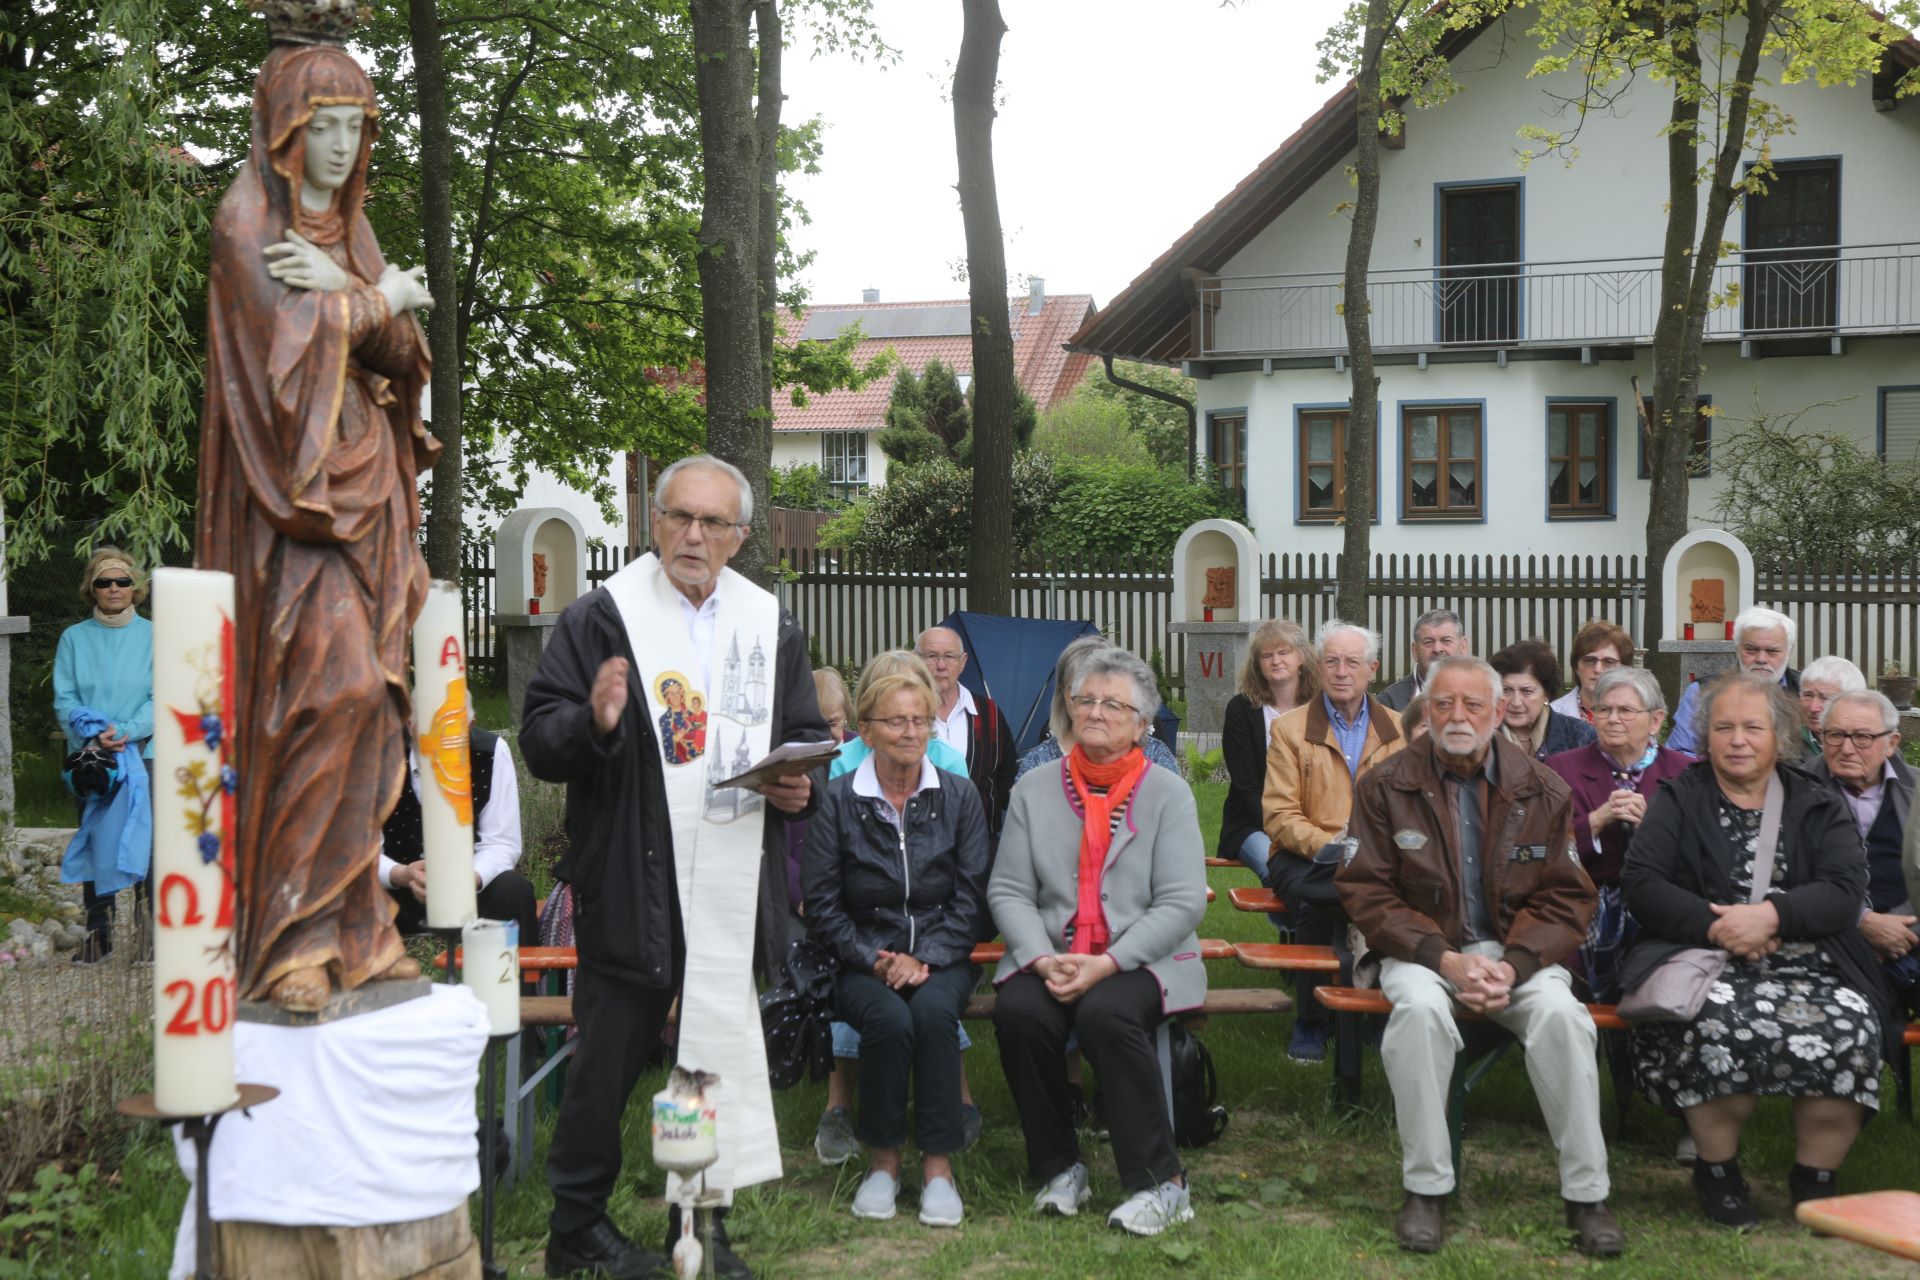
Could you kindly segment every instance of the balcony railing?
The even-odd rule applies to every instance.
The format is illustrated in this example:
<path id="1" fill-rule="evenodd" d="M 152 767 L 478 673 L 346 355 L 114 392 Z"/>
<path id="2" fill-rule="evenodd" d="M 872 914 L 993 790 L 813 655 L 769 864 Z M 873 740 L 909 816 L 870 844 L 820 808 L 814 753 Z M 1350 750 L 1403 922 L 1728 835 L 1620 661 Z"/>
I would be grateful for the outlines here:
<path id="1" fill-rule="evenodd" d="M 1566 347 L 1651 342 L 1659 304 L 1660 258 L 1644 257 L 1396 269 L 1370 274 L 1371 337 L 1377 351 L 1419 351 L 1466 348 Z M 1722 303 L 1709 314 L 1707 340 L 1920 332 L 1920 243 L 1741 251 L 1716 265 L 1712 288 Z M 1201 357 L 1338 355 L 1347 349 L 1339 272 L 1212 278 L 1200 290 Z"/>

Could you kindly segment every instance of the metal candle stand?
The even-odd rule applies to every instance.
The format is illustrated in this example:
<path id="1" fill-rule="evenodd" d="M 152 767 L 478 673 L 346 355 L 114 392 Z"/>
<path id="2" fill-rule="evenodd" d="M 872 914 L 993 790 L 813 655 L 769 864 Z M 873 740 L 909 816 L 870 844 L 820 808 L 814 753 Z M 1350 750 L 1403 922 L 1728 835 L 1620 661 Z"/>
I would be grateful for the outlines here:
<path id="1" fill-rule="evenodd" d="M 195 1151 L 195 1280 L 215 1280 L 213 1257 L 213 1226 L 210 1214 L 210 1148 L 215 1129 L 224 1114 L 236 1110 L 244 1112 L 279 1096 L 279 1089 L 273 1086 L 243 1083 L 238 1085 L 236 1101 L 217 1111 L 196 1116 L 159 1111 L 152 1092 L 135 1095 L 118 1101 L 115 1108 L 119 1113 L 133 1118 L 155 1120 L 164 1125 L 179 1124 Z"/>
<path id="2" fill-rule="evenodd" d="M 483 1053 L 483 1087 L 484 1105 L 481 1120 L 481 1270 L 484 1280 L 506 1280 L 508 1269 L 493 1260 L 493 1247 L 497 1145 L 496 1140 L 497 1116 L 495 1100 L 497 1082 L 496 1051 L 521 1033 L 517 1031 L 503 1035 L 490 1035 Z"/>
<path id="3" fill-rule="evenodd" d="M 445 956 L 445 963 L 442 967 L 441 982 L 450 984 L 460 981 L 456 961 L 463 939 L 463 926 L 436 926 L 423 924 L 416 932 L 434 937 L 440 943 Z"/>

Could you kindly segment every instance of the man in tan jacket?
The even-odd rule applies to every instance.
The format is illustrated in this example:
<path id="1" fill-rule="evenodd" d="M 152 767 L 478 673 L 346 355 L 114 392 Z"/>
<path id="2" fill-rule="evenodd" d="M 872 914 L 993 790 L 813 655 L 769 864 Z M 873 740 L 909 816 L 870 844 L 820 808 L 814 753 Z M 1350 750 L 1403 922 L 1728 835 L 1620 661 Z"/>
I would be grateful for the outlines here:
<path id="1" fill-rule="evenodd" d="M 1281 716 L 1274 724 L 1269 742 L 1262 825 L 1272 843 L 1266 883 L 1285 901 L 1296 941 L 1309 945 L 1332 945 L 1342 954 L 1344 982 L 1352 964 L 1345 945 L 1346 922 L 1332 879 L 1342 859 L 1357 777 L 1405 746 L 1397 714 L 1366 692 L 1379 667 L 1380 637 L 1365 628 L 1332 620 L 1322 627 L 1317 647 L 1322 696 Z M 1296 1017 L 1288 1052 L 1295 1061 L 1324 1061 L 1331 1018 L 1312 996 L 1322 978 L 1302 972 L 1295 976 Z"/>
<path id="2" fill-rule="evenodd" d="M 1448 657 L 1431 668 L 1427 699 L 1430 735 L 1362 780 L 1352 815 L 1357 854 L 1337 875 L 1340 897 L 1371 948 L 1384 954 L 1380 988 L 1394 1006 L 1381 1044 L 1402 1143 L 1405 1202 L 1394 1229 L 1402 1246 L 1433 1253 L 1444 1243 L 1444 1204 L 1455 1183 L 1447 1116 L 1449 1083 L 1463 1042 L 1455 1024 L 1455 1004 L 1483 1014 L 1517 1036 L 1549 1131 L 1558 1150 L 1566 1220 L 1583 1252 L 1606 1257 L 1620 1254 L 1625 1239 L 1604 1203 L 1609 1192 L 1607 1152 L 1600 1123 L 1596 1033 L 1591 1017 L 1572 994 L 1566 962 L 1584 940 L 1597 896 L 1574 848 L 1570 791 L 1560 778 L 1495 733 L 1504 705 L 1500 677 L 1477 659 Z"/>

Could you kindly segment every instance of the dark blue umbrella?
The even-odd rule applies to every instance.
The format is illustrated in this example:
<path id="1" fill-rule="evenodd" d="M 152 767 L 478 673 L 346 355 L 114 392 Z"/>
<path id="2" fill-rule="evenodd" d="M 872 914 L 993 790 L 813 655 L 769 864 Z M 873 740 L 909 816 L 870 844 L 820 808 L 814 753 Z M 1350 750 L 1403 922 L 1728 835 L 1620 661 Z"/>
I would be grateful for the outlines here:
<path id="1" fill-rule="evenodd" d="M 1017 752 L 1024 755 L 1046 736 L 1055 665 L 1066 646 L 1082 636 L 1098 632 L 1092 622 L 1016 618 L 960 610 L 938 624 L 957 633 L 970 658 L 960 682 L 977 696 L 983 694 L 996 701 L 1013 735 Z"/>

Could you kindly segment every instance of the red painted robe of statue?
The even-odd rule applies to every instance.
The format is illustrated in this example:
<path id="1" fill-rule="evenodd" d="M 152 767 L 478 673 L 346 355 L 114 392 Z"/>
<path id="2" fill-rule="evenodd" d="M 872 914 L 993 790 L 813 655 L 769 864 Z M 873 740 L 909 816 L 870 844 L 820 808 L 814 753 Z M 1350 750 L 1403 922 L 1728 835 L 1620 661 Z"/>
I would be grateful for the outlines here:
<path id="1" fill-rule="evenodd" d="M 251 154 L 219 206 L 213 232 L 197 554 L 199 567 L 230 571 L 236 579 L 239 967 L 242 999 L 265 999 L 279 979 L 299 968 L 324 967 L 337 989 L 350 989 L 383 972 L 403 955 L 392 904 L 376 878 L 382 826 L 402 790 L 409 705 L 405 660 L 410 628 L 424 600 L 428 574 L 417 544 L 420 514 L 415 478 L 440 450 L 418 415 L 430 368 L 424 336 L 412 314 L 394 315 L 374 287 L 385 264 L 362 207 L 376 111 L 372 84 L 343 49 L 323 46 L 276 46 L 256 78 Z M 316 107 L 362 103 L 368 112 L 356 166 L 327 213 L 300 208 L 306 127 Z M 354 281 L 348 289 L 324 291 L 290 287 L 271 277 L 263 251 L 291 228 L 324 248 Z"/>

